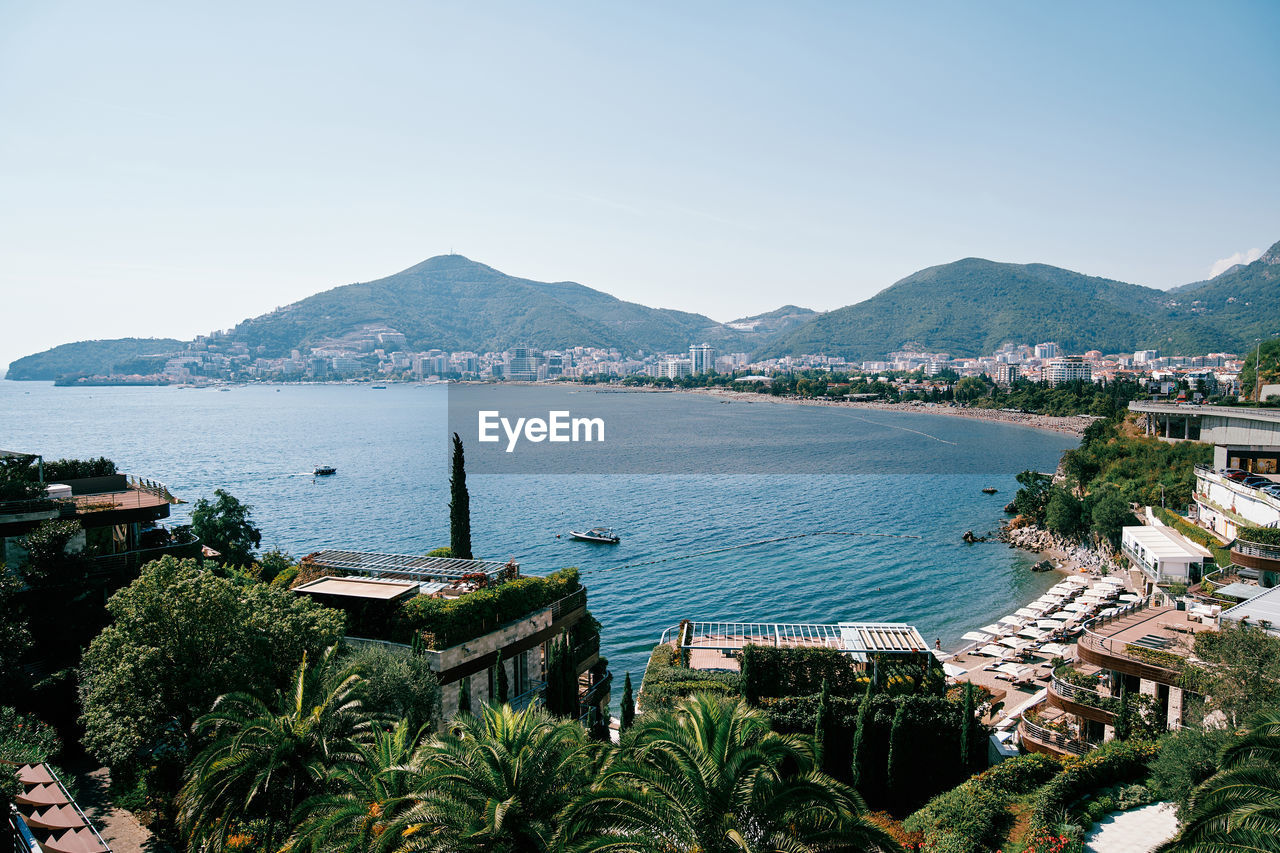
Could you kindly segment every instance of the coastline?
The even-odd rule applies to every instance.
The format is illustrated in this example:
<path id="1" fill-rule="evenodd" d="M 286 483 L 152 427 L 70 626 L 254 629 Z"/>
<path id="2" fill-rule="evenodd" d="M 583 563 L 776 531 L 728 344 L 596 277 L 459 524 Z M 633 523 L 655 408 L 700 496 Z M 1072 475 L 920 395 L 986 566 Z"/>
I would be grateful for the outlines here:
<path id="1" fill-rule="evenodd" d="M 946 404 L 914 401 L 905 403 L 859 402 L 777 396 L 753 392 L 741 392 L 720 388 L 704 388 L 682 389 L 663 389 L 675 393 L 696 393 L 723 400 L 858 409 L 905 413 L 941 415 L 1005 423 L 1080 437 L 1095 418 L 1091 416 L 1051 416 L 1000 409 L 970 408 Z"/>

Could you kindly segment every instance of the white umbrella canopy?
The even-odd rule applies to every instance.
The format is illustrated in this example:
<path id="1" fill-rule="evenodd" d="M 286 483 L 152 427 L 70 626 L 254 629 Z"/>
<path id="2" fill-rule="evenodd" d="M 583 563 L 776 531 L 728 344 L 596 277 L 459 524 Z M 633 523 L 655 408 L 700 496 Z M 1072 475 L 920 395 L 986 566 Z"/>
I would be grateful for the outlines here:
<path id="1" fill-rule="evenodd" d="M 968 672 L 964 668 L 955 664 L 947 663 L 943 664 L 944 673 L 948 676 L 953 678 L 965 675 Z"/>
<path id="2" fill-rule="evenodd" d="M 1025 623 L 1025 619 L 1013 615 L 1002 617 L 999 621 L 1003 624 L 1019 627 Z"/>
<path id="3" fill-rule="evenodd" d="M 1007 637 L 998 641 L 998 643 L 1011 649 L 1020 649 L 1028 645 L 1028 640 L 1016 637 Z"/>
<path id="4" fill-rule="evenodd" d="M 1056 584 L 1048 590 L 1048 594 L 1065 595 L 1069 595 L 1074 593 L 1076 586 L 1068 581 L 1063 581 Z"/>
<path id="5" fill-rule="evenodd" d="M 1018 632 L 1017 636 L 1025 638 L 1034 641 L 1042 639 L 1048 632 L 1037 627 L 1029 626 Z"/>
<path id="6" fill-rule="evenodd" d="M 1073 575 L 1064 580 L 1063 583 L 1076 587 L 1088 586 L 1091 580 L 1079 575 Z"/>
<path id="7" fill-rule="evenodd" d="M 1030 668 L 1023 665 L 1011 662 L 1002 664 L 996 668 L 996 671 L 1008 674 L 1014 676 L 1020 676 Z"/>
<path id="8" fill-rule="evenodd" d="M 1062 629 L 1066 623 L 1064 620 L 1049 619 L 1041 619 L 1036 622 L 1036 626 L 1042 630 L 1053 631 Z"/>
<path id="9" fill-rule="evenodd" d="M 963 640 L 980 643 L 984 643 L 988 642 L 992 639 L 992 635 L 983 633 L 978 631 L 970 631 L 961 636 Z"/>
<path id="10" fill-rule="evenodd" d="M 1003 646 L 994 644 L 987 644 L 975 652 L 980 655 L 1002 658 L 1010 651 Z"/>
<path id="11" fill-rule="evenodd" d="M 1029 619 L 1034 618 L 1039 615 L 1039 614 L 1035 608 L 1025 607 L 1015 611 L 1015 615 Z"/>
<path id="12" fill-rule="evenodd" d="M 1061 657 L 1066 656 L 1069 651 L 1069 647 L 1065 645 L 1057 643 L 1047 643 L 1040 647 L 1040 652 L 1054 656 Z"/>
<path id="13" fill-rule="evenodd" d="M 1064 606 L 1062 610 L 1066 611 L 1078 613 L 1087 611 L 1089 609 L 1086 604 L 1079 602 L 1073 602 Z"/>
<path id="14" fill-rule="evenodd" d="M 1053 605 L 1055 606 L 1062 603 L 1064 599 L 1062 596 L 1052 595 L 1043 595 L 1034 602 L 1032 603 L 1036 605 Z"/>
<path id="15" fill-rule="evenodd" d="M 1140 601 L 1140 596 L 1133 594 L 1123 594 L 1119 596 L 1119 600 L 1123 602 L 1130 603 L 1134 603 Z"/>
<path id="16" fill-rule="evenodd" d="M 996 624 L 991 624 L 982 628 L 981 631 L 985 632 L 994 636 L 998 636 L 1007 632 L 1007 627 Z"/>

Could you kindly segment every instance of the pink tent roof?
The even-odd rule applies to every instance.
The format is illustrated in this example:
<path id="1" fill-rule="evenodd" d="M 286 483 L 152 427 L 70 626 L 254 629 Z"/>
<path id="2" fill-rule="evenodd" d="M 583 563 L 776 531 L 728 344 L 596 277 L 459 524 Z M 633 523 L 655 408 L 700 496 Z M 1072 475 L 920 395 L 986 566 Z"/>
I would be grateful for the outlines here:
<path id="1" fill-rule="evenodd" d="M 36 830 L 57 831 L 68 829 L 78 829 L 86 825 L 84 820 L 73 806 L 69 805 L 62 806 L 51 806 L 43 812 L 37 809 L 33 810 L 30 815 L 23 817 L 29 827 Z"/>
<path id="2" fill-rule="evenodd" d="M 69 830 L 61 836 L 52 837 L 42 845 L 45 851 L 51 851 L 51 853 L 107 853 L 107 849 L 92 830 L 85 828 L 77 830 Z"/>
<path id="3" fill-rule="evenodd" d="M 48 784 L 53 783 L 54 779 L 46 767 L 42 764 L 30 765 L 32 764 L 24 764 L 18 771 L 19 780 L 22 784 L 27 785 Z"/>
<path id="4" fill-rule="evenodd" d="M 64 805 L 70 802 L 57 784 L 39 784 L 29 788 L 23 793 L 16 796 L 13 801 L 20 806 L 37 806 L 42 807 L 52 805 Z"/>

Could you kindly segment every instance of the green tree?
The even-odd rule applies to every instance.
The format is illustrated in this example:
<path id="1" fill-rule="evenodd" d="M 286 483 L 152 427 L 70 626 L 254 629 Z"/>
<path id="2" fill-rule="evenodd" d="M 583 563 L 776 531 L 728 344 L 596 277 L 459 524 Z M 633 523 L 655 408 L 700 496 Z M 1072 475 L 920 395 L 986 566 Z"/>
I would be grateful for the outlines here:
<path id="1" fill-rule="evenodd" d="M 1194 645 L 1195 656 L 1201 662 L 1188 668 L 1186 677 L 1196 691 L 1207 697 L 1206 709 L 1221 711 L 1232 725 L 1239 725 L 1263 709 L 1280 706 L 1280 639 L 1255 626 L 1227 622 L 1219 632 L 1197 632 Z"/>
<path id="2" fill-rule="evenodd" d="M 76 570 L 83 565 L 84 557 L 80 552 L 74 551 L 84 532 L 79 520 L 61 520 L 53 519 L 42 522 L 21 541 L 27 552 L 27 564 L 21 573 L 30 585 L 40 587 L 80 579 Z"/>
<path id="3" fill-rule="evenodd" d="M 701 694 L 682 701 L 671 713 L 646 713 L 629 732 L 622 749 L 604 767 L 593 789 L 570 807 L 563 820 L 562 837 L 568 851 L 650 851 L 695 850 L 711 853 L 735 851 L 893 850 L 898 848 L 884 833 L 860 818 L 863 806 L 856 792 L 821 772 L 816 765 L 812 739 L 805 735 L 781 735 L 771 730 L 768 717 L 739 698 Z"/>
<path id="4" fill-rule="evenodd" d="M 1064 489 L 1055 487 L 1051 490 L 1045 513 L 1045 525 L 1050 531 L 1066 537 L 1074 537 L 1080 533 L 1083 525 L 1083 511 L 1081 502 Z"/>
<path id="5" fill-rule="evenodd" d="M 975 710 L 974 687 L 971 682 L 965 682 L 963 689 L 963 699 L 959 749 L 960 755 L 960 765 L 963 772 L 968 773 L 973 767 L 975 762 L 973 753 L 974 741 L 974 722 Z"/>
<path id="6" fill-rule="evenodd" d="M 0 562 L 0 695 L 15 696 L 27 686 L 27 677 L 22 662 L 31 647 L 32 639 L 22 599 L 23 582 Z"/>
<path id="7" fill-rule="evenodd" d="M 1052 483 L 1052 476 L 1028 470 L 1017 475 L 1016 480 L 1020 485 L 1012 503 L 1016 512 L 1038 522 L 1043 520 L 1049 496 L 1049 490 Z"/>
<path id="8" fill-rule="evenodd" d="M 1180 811 L 1187 804 L 1193 790 L 1219 770 L 1219 757 L 1224 748 L 1236 738 L 1234 731 L 1221 728 L 1190 726 L 1171 734 L 1162 741 L 1160 752 L 1151 764 L 1151 791 L 1158 799 L 1179 804 Z"/>
<path id="9" fill-rule="evenodd" d="M 890 728 L 888 756 L 885 775 L 885 786 L 890 802 L 899 807 L 905 802 L 909 793 L 910 781 L 910 758 L 907 754 L 910 749 L 910 728 L 906 722 L 908 703 L 904 700 L 898 700 Z"/>
<path id="10" fill-rule="evenodd" d="M 404 721 L 411 730 L 434 726 L 441 718 L 441 691 L 438 679 L 425 656 L 397 652 L 381 645 L 363 645 L 343 657 L 343 664 L 348 670 L 361 676 L 359 695 L 363 706 L 369 713 Z"/>
<path id="11" fill-rule="evenodd" d="M 1112 545 L 1118 547 L 1120 543 L 1122 527 L 1131 526 L 1137 523 L 1129 502 L 1118 489 L 1107 489 L 1094 504 L 1091 511 L 1091 528 L 1097 535 L 1110 541 Z"/>
<path id="12" fill-rule="evenodd" d="M 194 503 L 192 514 L 192 532 L 199 537 L 203 544 L 219 552 L 221 562 L 234 566 L 248 566 L 254 562 L 254 551 L 261 543 L 261 532 L 251 521 L 252 507 L 243 504 L 224 489 L 216 489 L 214 502 L 201 498 Z"/>
<path id="13" fill-rule="evenodd" d="M 465 714 L 470 714 L 472 710 L 471 696 L 469 686 L 469 677 L 465 676 L 458 681 L 457 713 L 460 715 Z"/>
<path id="14" fill-rule="evenodd" d="M 1159 853 L 1214 853 L 1280 851 L 1280 712 L 1274 709 L 1254 719 L 1249 733 L 1224 750 L 1221 761 L 1222 770 L 1196 788 L 1185 811 L 1183 825 L 1178 835 L 1158 848 Z"/>
<path id="15" fill-rule="evenodd" d="M 578 703 L 578 689 L 577 676 L 567 641 L 553 642 L 548 661 L 545 694 L 545 705 L 548 712 L 559 717 L 577 717 Z"/>
<path id="16" fill-rule="evenodd" d="M 851 749 L 851 783 L 854 788 L 860 788 L 870 769 L 867 753 L 870 745 L 867 741 L 873 715 L 873 701 L 875 686 L 875 678 L 868 680 L 867 690 L 859 704 Z"/>
<path id="17" fill-rule="evenodd" d="M 311 665 L 304 654 L 288 691 L 277 692 L 271 702 L 244 691 L 220 696 L 195 725 L 195 734 L 210 741 L 195 759 L 177 802 L 180 827 L 189 840 L 190 849 L 224 850 L 229 833 L 252 824 L 261 835 L 257 839 L 262 850 L 275 850 L 291 830 L 294 811 L 308 798 L 326 789 L 338 768 L 360 761 L 359 745 L 372 741 L 372 723 L 356 698 L 359 675 L 339 676 L 335 647 L 330 647 Z"/>
<path id="18" fill-rule="evenodd" d="M 827 679 L 823 678 L 815 716 L 813 738 L 814 749 L 817 755 L 817 763 L 821 766 L 825 751 L 827 719 L 829 715 L 829 692 Z"/>
<path id="19" fill-rule="evenodd" d="M 1115 718 L 1114 733 L 1114 739 L 1118 741 L 1124 741 L 1128 739 L 1130 733 L 1131 717 L 1132 712 L 1129 691 L 1122 682 L 1120 691 L 1119 708 Z"/>
<path id="20" fill-rule="evenodd" d="M 112 596 L 107 605 L 112 621 L 89 645 L 80 670 L 80 696 L 85 747 L 118 772 L 136 770 L 158 750 L 185 750 L 192 725 L 218 695 L 240 689 L 266 694 L 285 685 L 299 660 L 336 642 L 342 636 L 343 615 L 287 591 L 242 579 L 219 577 L 196 560 L 180 560 L 167 556 L 144 566 L 138 579 Z"/>
<path id="21" fill-rule="evenodd" d="M 408 835 L 401 849 L 407 851 L 440 851 L 444 853 L 534 853 L 551 850 L 559 816 L 573 799 L 585 791 L 590 778 L 590 751 L 583 728 L 572 721 L 560 721 L 534 706 L 517 712 L 508 706 L 485 706 L 476 715 L 456 719 L 450 730 L 432 738 L 423 748 L 421 758 L 425 773 L 414 803 L 402 820 L 403 826 L 430 828 Z"/>
<path id="22" fill-rule="evenodd" d="M 496 672 L 496 680 L 497 704 L 501 705 L 505 705 L 509 703 L 509 682 L 504 661 L 502 659 L 502 654 L 500 649 L 497 654 L 495 662 Z"/>
<path id="23" fill-rule="evenodd" d="M 629 671 L 625 674 L 621 700 L 620 723 L 620 733 L 626 731 L 632 726 L 635 715 L 635 705 L 631 680 Z"/>
<path id="24" fill-rule="evenodd" d="M 467 489 L 463 445 L 459 435 L 455 432 L 452 437 L 452 448 L 450 490 L 450 546 L 452 555 L 456 558 L 473 559 L 472 552 L 470 521 L 469 494 Z"/>

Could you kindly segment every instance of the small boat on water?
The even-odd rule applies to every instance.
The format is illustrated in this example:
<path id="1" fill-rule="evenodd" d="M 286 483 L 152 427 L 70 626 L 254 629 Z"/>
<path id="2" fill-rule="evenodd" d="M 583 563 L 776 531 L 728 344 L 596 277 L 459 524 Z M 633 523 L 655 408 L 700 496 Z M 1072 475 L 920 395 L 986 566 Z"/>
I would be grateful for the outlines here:
<path id="1" fill-rule="evenodd" d="M 324 465 L 320 466 L 316 466 L 313 471 L 313 476 L 324 476 L 335 475 L 337 472 L 335 467 Z"/>
<path id="2" fill-rule="evenodd" d="M 376 384 L 371 386 L 371 390 L 386 390 L 387 386 L 380 384 Z"/>
<path id="3" fill-rule="evenodd" d="M 586 531 L 570 531 L 571 538 L 581 541 L 608 544 L 618 544 L 620 541 L 620 536 L 616 535 L 611 528 L 597 527 Z"/>
<path id="4" fill-rule="evenodd" d="M 998 491 L 998 489 L 991 487 L 987 487 L 980 490 L 985 494 L 996 494 Z"/>

